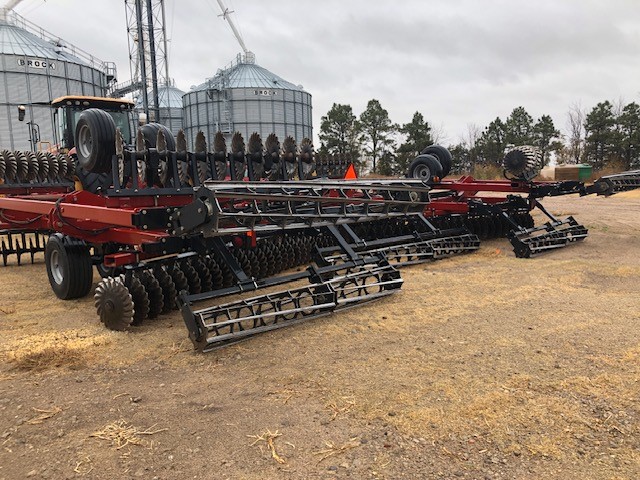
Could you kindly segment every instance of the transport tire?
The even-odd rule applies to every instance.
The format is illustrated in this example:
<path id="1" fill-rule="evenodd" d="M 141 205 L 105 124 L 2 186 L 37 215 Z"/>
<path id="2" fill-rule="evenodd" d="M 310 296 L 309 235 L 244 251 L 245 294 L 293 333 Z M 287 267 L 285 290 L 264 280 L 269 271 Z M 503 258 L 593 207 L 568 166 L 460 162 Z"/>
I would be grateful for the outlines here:
<path id="1" fill-rule="evenodd" d="M 421 154 L 413 160 L 409 167 L 408 176 L 410 178 L 418 179 L 429 182 L 435 181 L 436 177 L 438 179 L 442 178 L 443 168 L 436 156 L 429 154 Z"/>
<path id="2" fill-rule="evenodd" d="M 157 123 L 149 123 L 140 127 L 140 130 L 144 138 L 146 147 L 149 148 L 156 148 L 158 134 L 161 130 L 165 137 L 168 151 L 176 151 L 176 143 L 175 138 L 169 129 L 164 125 Z"/>
<path id="3" fill-rule="evenodd" d="M 443 171 L 441 178 L 445 177 L 450 173 L 452 166 L 452 156 L 448 149 L 440 145 L 432 145 L 427 147 L 420 152 L 422 154 L 429 154 L 435 156 L 439 161 L 442 166 Z"/>
<path id="4" fill-rule="evenodd" d="M 110 114 L 100 109 L 92 108 L 85 111 L 81 114 L 77 124 L 75 133 L 76 137 L 76 151 L 79 165 L 88 172 L 95 173 L 107 173 L 111 171 L 111 164 L 112 158 L 115 153 L 115 144 L 116 126 L 114 121 Z"/>
<path id="5" fill-rule="evenodd" d="M 45 260 L 49 281 L 52 289 L 58 298 L 65 300 L 79 298 L 86 296 L 92 288 L 93 274 L 91 257 L 88 246 L 83 242 L 55 233 L 50 236 L 45 249 Z"/>

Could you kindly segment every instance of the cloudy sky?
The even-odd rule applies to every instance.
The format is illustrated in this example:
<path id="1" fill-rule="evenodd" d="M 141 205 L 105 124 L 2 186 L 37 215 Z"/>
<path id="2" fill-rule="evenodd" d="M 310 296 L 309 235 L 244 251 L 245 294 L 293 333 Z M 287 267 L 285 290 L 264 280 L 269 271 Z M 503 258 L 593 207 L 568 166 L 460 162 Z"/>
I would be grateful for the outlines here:
<path id="1" fill-rule="evenodd" d="M 568 107 L 577 102 L 588 108 L 605 99 L 640 102 L 640 0 L 324 0 L 227 0 L 249 49 L 256 53 L 257 63 L 293 83 L 300 84 L 313 95 L 314 133 L 318 133 L 319 121 L 334 102 L 349 103 L 358 115 L 371 97 L 379 100 L 396 123 L 408 122 L 417 110 L 452 142 L 457 142 L 470 123 L 483 127 L 497 116 L 506 117 L 514 107 L 522 105 L 535 117 L 550 113 L 559 128 L 564 129 Z M 241 51 L 228 26 L 220 17 L 216 0 L 166 0 L 167 28 L 170 39 L 170 70 L 179 88 L 186 90 L 211 76 Z M 120 80 L 129 78 L 128 51 L 123 0 L 25 0 L 15 10 L 32 21 L 102 59 L 117 62 Z"/>

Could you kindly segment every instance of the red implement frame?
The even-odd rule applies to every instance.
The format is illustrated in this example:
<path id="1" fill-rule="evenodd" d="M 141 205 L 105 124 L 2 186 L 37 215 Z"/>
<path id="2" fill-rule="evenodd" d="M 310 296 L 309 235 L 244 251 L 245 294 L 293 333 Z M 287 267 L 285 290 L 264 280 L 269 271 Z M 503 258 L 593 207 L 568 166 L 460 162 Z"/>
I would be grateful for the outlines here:
<path id="1" fill-rule="evenodd" d="M 159 255 L 144 253 L 144 245 L 161 244 L 171 237 L 168 228 L 152 228 L 135 221 L 136 216 L 159 210 L 187 205 L 194 199 L 189 195 L 158 195 L 149 190 L 149 195 L 137 196 L 103 196 L 84 191 L 65 192 L 65 188 L 45 188 L 2 189 L 5 196 L 0 196 L 0 230 L 11 231 L 25 230 L 47 232 L 57 232 L 84 240 L 93 245 L 113 243 L 129 246 L 130 250 L 105 256 L 105 265 L 118 266 Z M 456 180 L 445 180 L 433 186 L 433 198 L 424 211 L 428 217 L 450 214 L 468 214 L 470 202 L 476 200 L 491 204 L 505 202 L 507 194 L 530 193 L 531 185 L 525 182 L 476 180 L 468 175 Z M 479 195 L 480 192 L 503 193 L 506 195 Z"/>
<path id="2" fill-rule="evenodd" d="M 84 191 L 77 191 L 69 193 L 62 193 L 21 195 L 0 197 L 0 230 L 28 230 L 48 232 L 55 231 L 98 245 L 109 243 L 129 245 L 136 253 L 115 254 L 104 260 L 109 266 L 122 265 L 147 257 L 142 250 L 146 244 L 160 244 L 170 236 L 164 229 L 150 229 L 145 225 L 138 225 L 135 221 L 136 215 L 158 209 L 163 210 L 168 207 L 181 206 L 191 202 L 190 196 L 156 196 L 152 195 L 141 197 L 105 197 Z"/>
<path id="3" fill-rule="evenodd" d="M 431 201 L 425 209 L 425 215 L 430 217 L 451 214 L 469 214 L 469 204 L 470 200 L 479 201 L 488 204 L 495 204 L 505 202 L 508 195 L 519 193 L 526 194 L 531 193 L 531 185 L 526 182 L 505 180 L 478 180 L 470 176 L 464 176 L 456 180 L 444 180 L 432 186 L 433 196 Z M 537 186 L 554 184 L 554 182 L 536 182 Z M 480 195 L 481 192 L 490 193 L 502 193 L 506 195 Z M 530 201 L 530 210 L 534 205 Z"/>

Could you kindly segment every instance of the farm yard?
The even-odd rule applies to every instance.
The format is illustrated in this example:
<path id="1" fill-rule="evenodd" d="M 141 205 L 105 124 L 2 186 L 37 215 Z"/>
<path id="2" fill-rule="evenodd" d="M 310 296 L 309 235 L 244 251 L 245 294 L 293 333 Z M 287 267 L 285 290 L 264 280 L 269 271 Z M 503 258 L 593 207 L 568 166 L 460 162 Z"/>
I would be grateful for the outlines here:
<path id="1" fill-rule="evenodd" d="M 545 205 L 555 214 L 574 215 L 591 230 L 587 241 L 530 260 L 516 259 L 506 239 L 485 241 L 478 252 L 405 268 L 400 292 L 377 302 L 267 334 L 206 354 L 194 353 L 180 314 L 175 312 L 127 332 L 106 331 L 96 318 L 92 298 L 61 302 L 51 293 L 42 259 L 34 265 L 10 266 L 0 270 L 0 325 L 2 365 L 0 372 L 0 478 L 200 478 L 204 479 L 325 478 L 533 478 L 632 479 L 640 476 L 640 296 L 640 196 L 635 190 L 610 197 L 565 197 L 546 200 Z"/>
<path id="2" fill-rule="evenodd" d="M 634 2 L 468 2 L 304 2 L 127 0 L 120 2 L 3 0 L 0 17 L 0 480 L 45 479 L 256 480 L 261 479 L 636 480 L 640 478 L 640 183 L 639 16 Z"/>

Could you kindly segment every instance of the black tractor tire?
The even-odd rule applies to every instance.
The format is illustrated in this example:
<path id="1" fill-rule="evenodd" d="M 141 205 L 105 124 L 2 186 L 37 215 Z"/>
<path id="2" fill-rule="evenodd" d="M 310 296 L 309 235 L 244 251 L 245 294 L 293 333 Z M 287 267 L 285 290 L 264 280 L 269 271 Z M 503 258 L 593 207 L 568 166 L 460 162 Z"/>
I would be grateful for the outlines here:
<path id="1" fill-rule="evenodd" d="M 76 126 L 76 149 L 79 165 L 88 172 L 95 173 L 109 173 L 111 170 L 112 158 L 115 153 L 115 146 L 116 126 L 114 121 L 110 114 L 100 109 L 93 108 L 85 110 L 81 115 Z"/>
<path id="2" fill-rule="evenodd" d="M 429 154 L 435 156 L 439 161 L 442 166 L 442 170 L 443 170 L 441 178 L 445 177 L 450 173 L 452 166 L 452 156 L 448 149 L 440 145 L 432 145 L 427 147 L 420 152 L 422 156 L 422 154 Z"/>
<path id="3" fill-rule="evenodd" d="M 140 128 L 147 148 L 156 148 L 158 134 L 161 130 L 165 137 L 168 151 L 176 151 L 176 143 L 175 138 L 169 129 L 164 125 L 157 123 L 150 123 L 144 125 Z"/>
<path id="4" fill-rule="evenodd" d="M 429 154 L 421 154 L 412 161 L 409 167 L 407 177 L 418 179 L 429 182 L 438 181 L 435 179 L 442 179 L 443 168 L 436 156 Z"/>
<path id="5" fill-rule="evenodd" d="M 58 298 L 65 300 L 79 298 L 86 296 L 92 288 L 93 274 L 91 257 L 88 246 L 82 241 L 73 239 L 56 232 L 50 236 L 45 249 L 45 260 L 49 281 L 53 291 Z"/>
<path id="6" fill-rule="evenodd" d="M 76 162 L 76 166 L 75 177 L 81 185 L 81 189 L 94 193 L 106 190 L 112 185 L 112 177 L 111 173 L 99 173 L 89 172 L 82 167 L 81 167 L 79 162 Z"/>

